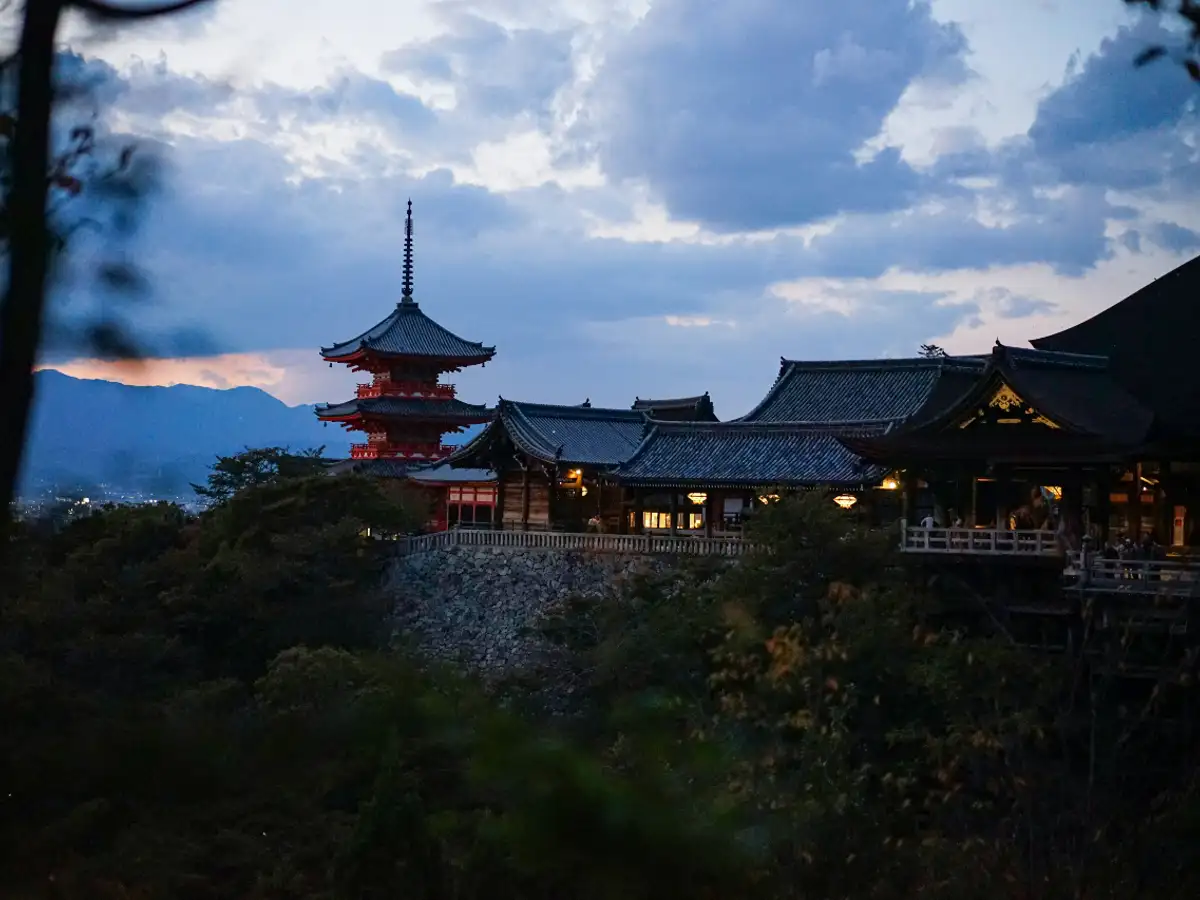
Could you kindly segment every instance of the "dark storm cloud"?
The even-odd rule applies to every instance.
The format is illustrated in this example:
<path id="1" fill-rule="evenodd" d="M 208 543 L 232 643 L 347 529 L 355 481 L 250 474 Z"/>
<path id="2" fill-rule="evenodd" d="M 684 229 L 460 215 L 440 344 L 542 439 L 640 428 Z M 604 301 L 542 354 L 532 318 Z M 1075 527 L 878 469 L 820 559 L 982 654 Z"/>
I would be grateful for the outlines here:
<path id="1" fill-rule="evenodd" d="M 926 3 L 903 0 L 854 0 L 833 4 L 801 0 L 749 0 L 736 4 L 716 4 L 699 0 L 659 0 L 624 43 L 612 50 L 599 76 L 588 134 L 610 176 L 645 180 L 676 217 L 699 220 L 718 230 L 762 229 L 813 222 L 839 213 L 888 211 L 906 207 L 929 185 L 888 147 L 868 162 L 856 162 L 855 153 L 876 135 L 908 86 L 921 77 L 955 83 L 966 79 L 965 39 L 956 27 L 935 22 Z"/>
<path id="2" fill-rule="evenodd" d="M 453 87 L 456 99 L 455 114 L 484 117 L 513 117 L 527 113 L 543 115 L 555 94 L 572 76 L 571 30 L 510 29 L 473 13 L 456 10 L 443 15 L 451 31 L 429 41 L 399 48 L 384 55 L 381 64 L 386 71 L 408 76 L 419 82 L 433 83 Z"/>

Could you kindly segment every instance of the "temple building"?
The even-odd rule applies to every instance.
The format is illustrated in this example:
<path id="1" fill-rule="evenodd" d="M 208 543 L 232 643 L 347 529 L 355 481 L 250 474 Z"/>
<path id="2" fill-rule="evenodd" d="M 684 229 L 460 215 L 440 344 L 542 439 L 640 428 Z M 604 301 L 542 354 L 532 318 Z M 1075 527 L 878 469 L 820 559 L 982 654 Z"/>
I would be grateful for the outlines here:
<path id="1" fill-rule="evenodd" d="M 324 423 L 338 423 L 348 430 L 365 432 L 366 442 L 351 444 L 350 460 L 331 466 L 331 474 L 349 471 L 380 477 L 406 479 L 430 493 L 432 529 L 460 523 L 489 524 L 496 497 L 494 477 L 487 471 L 464 471 L 436 465 L 456 449 L 444 442 L 444 436 L 490 420 L 493 412 L 483 404 L 470 404 L 458 399 L 455 385 L 442 382 L 442 376 L 470 366 L 484 365 L 495 356 L 495 348 L 463 339 L 426 316 L 413 296 L 413 207 L 409 201 L 406 217 L 402 296 L 389 316 L 357 337 L 320 350 L 323 360 L 372 374 L 369 382 L 358 384 L 355 397 L 345 402 L 318 406 L 315 413 Z"/>
<path id="2" fill-rule="evenodd" d="M 350 401 L 317 408 L 319 418 L 368 435 L 340 468 L 404 480 L 428 490 L 434 499 L 430 527 L 688 535 L 711 538 L 737 535 L 757 508 L 790 491 L 819 491 L 844 510 L 878 526 L 901 523 L 902 549 L 912 553 L 1060 556 L 1090 536 L 1096 544 L 1152 537 L 1179 552 L 1200 542 L 1194 519 L 1200 507 L 1200 369 L 1190 360 L 1190 339 L 1199 323 L 1200 258 L 1193 260 L 1090 319 L 1022 349 L 999 344 L 979 355 L 848 361 L 781 360 L 778 375 L 759 403 L 742 417 L 721 423 L 708 394 L 660 400 L 636 398 L 628 409 L 499 400 L 494 409 L 461 401 L 442 375 L 492 360 L 496 349 L 462 339 L 426 317 L 413 298 L 411 202 L 407 215 L 402 298 L 389 317 L 350 341 L 321 350 L 323 360 L 373 374 Z M 444 435 L 486 422 L 483 431 L 457 450 L 443 443 Z"/>
<path id="3" fill-rule="evenodd" d="M 420 308 L 413 295 L 413 221 L 411 200 L 407 210 L 402 297 L 390 315 L 355 338 L 320 350 L 323 360 L 349 366 L 352 371 L 370 372 L 372 381 L 358 384 L 355 398 L 344 402 L 319 406 L 315 412 L 322 421 L 340 424 L 348 430 L 365 432 L 366 442 L 351 445 L 351 460 L 389 459 L 413 463 L 437 461 L 450 455 L 454 448 L 443 444 L 443 436 L 489 420 L 492 412 L 484 405 L 468 404 L 457 398 L 455 385 L 443 383 L 440 376 L 470 366 L 486 364 L 495 355 L 495 348 L 467 341 L 434 322 Z"/>
<path id="4" fill-rule="evenodd" d="M 486 468 L 496 472 L 498 488 L 497 527 L 525 530 L 621 530 L 623 518 L 622 491 L 608 481 L 610 473 L 633 455 L 644 439 L 648 423 L 656 416 L 668 416 L 677 421 L 713 422 L 717 418 L 707 394 L 696 397 L 671 400 L 636 400 L 629 409 L 592 407 L 590 400 L 576 406 L 529 403 L 500 399 L 493 420 L 485 430 L 446 462 L 451 467 Z"/>

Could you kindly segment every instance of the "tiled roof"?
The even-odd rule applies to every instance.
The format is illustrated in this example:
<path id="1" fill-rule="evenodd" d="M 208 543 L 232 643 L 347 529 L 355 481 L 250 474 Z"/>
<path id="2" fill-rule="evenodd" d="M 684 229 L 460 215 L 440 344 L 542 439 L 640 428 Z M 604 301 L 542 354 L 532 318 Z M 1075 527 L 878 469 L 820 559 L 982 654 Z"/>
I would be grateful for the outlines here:
<path id="1" fill-rule="evenodd" d="M 435 463 L 414 462 L 397 459 L 380 458 L 359 460 L 351 459 L 333 461 L 324 469 L 328 475 L 358 474 L 370 477 L 405 478 L 420 482 L 442 482 L 475 483 L 494 482 L 497 476 L 489 470 L 480 469 L 452 468 L 443 461 Z"/>
<path id="2" fill-rule="evenodd" d="M 849 425 L 839 428 L 804 425 L 736 423 L 658 423 L 653 427 L 635 454 L 612 473 L 620 483 L 635 486 L 753 487 L 758 486 L 852 486 L 873 484 L 883 477 L 883 468 L 864 464 L 837 440 L 838 435 L 881 433 L 884 425 Z"/>
<path id="3" fill-rule="evenodd" d="M 319 418 L 339 418 L 357 415 L 417 419 L 436 419 L 469 420 L 476 422 L 487 421 L 492 412 L 485 404 L 469 404 L 457 399 L 437 399 L 394 397 L 378 397 L 362 399 L 354 399 L 338 404 L 329 404 L 316 407 L 316 413 Z"/>
<path id="4" fill-rule="evenodd" d="M 902 421 L 935 407 L 950 403 L 969 387 L 984 365 L 984 360 L 976 357 L 943 357 L 886 360 L 821 362 L 781 360 L 780 374 L 765 398 L 752 410 L 737 421 L 763 423 L 837 423 Z"/>
<path id="5" fill-rule="evenodd" d="M 649 413 L 652 418 L 674 420 L 707 421 L 718 421 L 709 395 L 706 391 L 703 395 L 683 398 L 661 399 L 648 399 L 636 398 L 631 409 Z"/>
<path id="6" fill-rule="evenodd" d="M 356 474 L 370 477 L 387 478 L 407 478 L 414 464 L 397 459 L 372 459 L 362 460 L 348 459 L 334 462 L 325 468 L 326 474 L 337 476 L 339 475 Z"/>
<path id="7" fill-rule="evenodd" d="M 426 357 L 485 362 L 494 356 L 495 349 L 459 337 L 435 322 L 423 313 L 416 302 L 400 302 L 388 317 L 372 328 L 355 338 L 321 350 L 322 358 L 333 360 L 350 357 L 362 350 L 368 350 L 380 355 Z"/>
<path id="8" fill-rule="evenodd" d="M 449 465 L 444 460 L 433 465 L 421 466 L 410 471 L 409 476 L 413 481 L 438 483 L 442 482 L 475 483 L 496 482 L 496 474 L 490 470 L 479 468 L 456 468 Z"/>
<path id="9" fill-rule="evenodd" d="M 1123 443 L 1135 443 L 1145 438 L 1154 420 L 1154 414 L 1117 383 L 1110 372 L 1109 361 L 1106 357 L 1004 347 L 997 343 L 992 366 L 1014 389 L 1048 416 L 1081 432 Z"/>
<path id="10" fill-rule="evenodd" d="M 1195 301 L 1200 291 L 1200 257 L 1196 257 L 1086 320 L 1057 333 L 1030 341 L 1038 349 L 1109 356 L 1113 378 L 1156 413 L 1161 427 L 1190 441 L 1200 435 L 1200 367 L 1195 366 L 1195 336 L 1200 328 L 1200 305 Z"/>
<path id="11" fill-rule="evenodd" d="M 601 466 L 615 465 L 625 460 L 636 450 L 644 434 L 646 417 L 639 411 L 584 407 L 556 406 L 501 400 L 500 415 L 515 443 L 528 454 L 542 459 Z"/>
<path id="12" fill-rule="evenodd" d="M 470 466 L 479 462 L 481 452 L 501 435 L 506 435 L 518 449 L 534 458 L 549 462 L 609 467 L 624 461 L 636 450 L 644 434 L 647 417 L 638 411 L 579 406 L 565 406 L 517 402 L 501 399 L 497 405 L 495 417 L 486 429 L 448 459 L 453 465 Z"/>
<path id="13" fill-rule="evenodd" d="M 1148 439 L 1155 421 L 1154 414 L 1113 380 L 1106 357 L 1005 347 L 997 343 L 984 371 L 975 377 L 973 386 L 956 401 L 928 418 L 914 419 L 882 435 L 843 436 L 848 447 L 873 459 L 897 461 L 903 456 L 982 457 L 1075 458 L 1129 451 Z M 1062 427 L 1043 434 L 1022 429 L 1006 435 L 952 427 L 965 415 L 986 402 L 1001 382 L 1006 384 L 1030 406 Z"/>

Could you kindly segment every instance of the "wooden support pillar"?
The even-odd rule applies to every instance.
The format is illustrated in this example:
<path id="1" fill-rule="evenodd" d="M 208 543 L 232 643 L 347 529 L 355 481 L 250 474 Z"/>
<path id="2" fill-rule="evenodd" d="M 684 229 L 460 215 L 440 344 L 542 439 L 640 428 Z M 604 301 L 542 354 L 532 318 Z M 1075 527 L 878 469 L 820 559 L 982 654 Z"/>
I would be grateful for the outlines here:
<path id="1" fill-rule="evenodd" d="M 973 474 L 971 478 L 970 503 L 969 515 L 964 517 L 964 521 L 967 526 L 972 528 L 976 527 L 979 523 L 978 487 L 979 483 L 978 477 Z"/>
<path id="2" fill-rule="evenodd" d="M 679 508 L 679 495 L 677 489 L 672 489 L 670 497 L 670 532 L 671 536 L 676 536 L 678 528 Z"/>
<path id="3" fill-rule="evenodd" d="M 634 525 L 633 530 L 635 534 L 640 534 L 644 533 L 644 497 L 642 488 L 634 488 L 635 497 L 634 502 Z"/>
<path id="4" fill-rule="evenodd" d="M 1132 465 L 1132 479 L 1127 490 L 1127 507 L 1126 530 L 1127 535 L 1136 543 L 1141 540 L 1142 532 L 1142 506 L 1141 501 L 1142 493 L 1141 466 L 1140 462 Z"/>
<path id="5" fill-rule="evenodd" d="M 1010 496 L 1012 488 L 1011 472 L 1006 468 L 996 467 L 996 508 L 995 512 L 996 518 L 995 527 L 1002 530 L 1008 528 L 1008 523 L 1010 507 Z"/>
<path id="6" fill-rule="evenodd" d="M 713 538 L 714 526 L 715 513 L 718 503 L 718 498 L 711 490 L 707 495 L 704 507 L 704 532 L 706 538 Z"/>
<path id="7" fill-rule="evenodd" d="M 917 509 L 916 503 L 917 481 L 915 473 L 910 469 L 905 469 L 902 475 L 901 486 L 902 491 L 901 506 L 901 517 L 909 527 L 919 524 L 915 520 Z"/>
<path id="8" fill-rule="evenodd" d="M 495 502 L 495 508 L 493 512 L 492 525 L 493 530 L 503 530 L 504 507 L 505 491 L 505 482 L 502 471 L 497 468 L 497 484 Z"/>
<path id="9" fill-rule="evenodd" d="M 1158 484 L 1155 493 L 1155 519 L 1156 539 L 1164 546 L 1170 546 L 1172 542 L 1174 504 L 1169 492 L 1171 485 L 1171 464 L 1169 460 L 1159 460 Z"/>
<path id="10" fill-rule="evenodd" d="M 1107 547 L 1111 540 L 1110 528 L 1112 507 L 1111 506 L 1112 480 L 1111 468 L 1105 464 L 1097 473 L 1096 480 L 1097 497 L 1096 502 L 1097 516 L 1100 527 L 1100 549 Z"/>
<path id="11" fill-rule="evenodd" d="M 601 533 L 605 530 L 604 523 L 603 490 L 603 484 L 601 479 L 598 475 L 595 481 L 596 503 L 596 515 L 600 525 L 598 529 Z"/>
<path id="12" fill-rule="evenodd" d="M 528 530 L 529 523 L 531 499 L 530 492 L 530 471 L 527 463 L 523 468 L 522 493 L 521 524 L 521 530 Z"/>

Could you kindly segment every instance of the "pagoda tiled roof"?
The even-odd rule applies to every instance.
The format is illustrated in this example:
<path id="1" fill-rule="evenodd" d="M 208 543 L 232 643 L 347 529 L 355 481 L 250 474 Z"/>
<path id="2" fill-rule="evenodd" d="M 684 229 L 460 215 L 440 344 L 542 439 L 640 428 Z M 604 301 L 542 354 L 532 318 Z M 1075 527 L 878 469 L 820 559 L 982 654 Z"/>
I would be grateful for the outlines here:
<path id="1" fill-rule="evenodd" d="M 531 457 L 545 462 L 610 467 L 624 461 L 636 450 L 644 435 L 647 418 L 641 411 L 583 406 L 566 406 L 513 401 L 500 398 L 492 422 L 479 435 L 449 458 L 451 464 L 469 466 L 477 463 L 481 452 L 501 435 L 506 435 L 516 448 Z"/>
<path id="2" fill-rule="evenodd" d="M 736 421 L 762 423 L 810 423 L 901 422 L 946 406 L 967 390 L 987 363 L 979 357 L 914 358 L 854 361 L 806 361 L 782 359 L 778 377 L 766 396 L 754 409 Z"/>
<path id="3" fill-rule="evenodd" d="M 877 423 L 845 423 L 839 427 L 791 424 L 659 422 L 654 424 L 633 456 L 614 471 L 612 476 L 623 485 L 647 487 L 667 486 L 704 487 L 825 486 L 847 488 L 876 484 L 886 472 L 882 467 L 861 463 L 858 457 L 839 442 L 838 436 L 880 434 L 888 427 Z"/>
<path id="4" fill-rule="evenodd" d="M 383 396 L 371 398 L 357 398 L 338 404 L 317 405 L 316 413 L 319 418 L 328 419 L 364 416 L 391 418 L 463 420 L 486 421 L 492 412 L 485 404 L 469 404 L 455 398 L 447 399 L 433 399 Z"/>
<path id="5" fill-rule="evenodd" d="M 352 339 L 321 350 L 322 358 L 333 361 L 348 358 L 365 351 L 381 356 L 439 358 L 475 362 L 486 362 L 494 356 L 495 348 L 461 338 L 428 317 L 415 302 L 406 300 L 397 304 L 392 313 L 372 328 Z"/>

